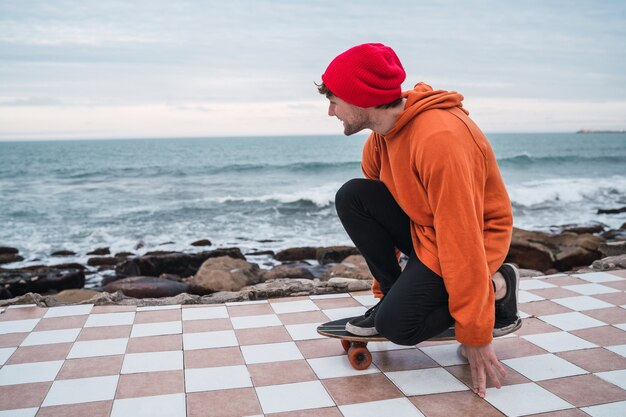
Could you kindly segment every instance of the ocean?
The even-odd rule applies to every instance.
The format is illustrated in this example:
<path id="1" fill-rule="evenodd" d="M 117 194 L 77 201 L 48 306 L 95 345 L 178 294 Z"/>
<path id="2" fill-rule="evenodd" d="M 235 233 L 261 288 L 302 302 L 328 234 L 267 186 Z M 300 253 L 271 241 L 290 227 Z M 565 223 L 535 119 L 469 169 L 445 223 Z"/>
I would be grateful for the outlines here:
<path id="1" fill-rule="evenodd" d="M 0 246 L 17 247 L 26 261 L 7 265 L 14 268 L 35 263 L 87 262 L 86 252 L 99 247 L 110 247 L 112 253 L 128 251 L 138 254 L 153 250 L 206 251 L 189 245 L 195 240 L 210 239 L 215 247 L 238 246 L 245 252 L 260 250 L 277 250 L 298 246 L 322 246 L 351 244 L 336 216 L 333 199 L 336 191 L 347 179 L 360 176 L 360 155 L 365 136 L 299 136 L 295 137 L 274 137 L 0 142 Z M 626 134 L 539 134 L 487 134 L 493 147 L 514 207 L 515 226 L 526 229 L 547 230 L 562 224 L 601 222 L 614 229 L 626 222 L 626 213 L 598 216 L 597 209 L 626 207 Z M 62 249 L 76 252 L 77 256 L 69 258 L 50 258 L 51 252 Z"/>

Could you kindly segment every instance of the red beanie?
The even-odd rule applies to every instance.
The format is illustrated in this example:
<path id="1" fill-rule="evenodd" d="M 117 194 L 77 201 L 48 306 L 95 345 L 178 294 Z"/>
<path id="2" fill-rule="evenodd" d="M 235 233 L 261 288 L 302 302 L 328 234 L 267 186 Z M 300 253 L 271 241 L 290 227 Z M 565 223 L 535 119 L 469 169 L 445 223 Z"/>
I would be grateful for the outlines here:
<path id="1" fill-rule="evenodd" d="M 349 49 L 336 57 L 329 65 L 322 77 L 323 82 L 334 95 L 351 104 L 360 107 L 367 108 L 389 103 L 401 97 L 401 84 L 406 79 L 406 74 L 398 57 L 391 48 L 379 43 L 369 43 L 356 46 Z"/>

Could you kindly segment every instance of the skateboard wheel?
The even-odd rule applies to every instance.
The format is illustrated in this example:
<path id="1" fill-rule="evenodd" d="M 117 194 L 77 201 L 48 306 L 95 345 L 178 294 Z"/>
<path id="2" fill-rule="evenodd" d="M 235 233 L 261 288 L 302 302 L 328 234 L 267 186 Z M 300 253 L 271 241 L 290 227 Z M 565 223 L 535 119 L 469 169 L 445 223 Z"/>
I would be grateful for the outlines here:
<path id="1" fill-rule="evenodd" d="M 345 352 L 348 352 L 351 346 L 352 345 L 350 341 L 346 340 L 341 340 L 341 344 Z"/>
<path id="2" fill-rule="evenodd" d="M 352 367 L 357 370 L 364 370 L 368 368 L 372 362 L 372 355 L 366 347 L 362 346 L 352 346 L 348 351 L 348 355 L 349 361 Z"/>

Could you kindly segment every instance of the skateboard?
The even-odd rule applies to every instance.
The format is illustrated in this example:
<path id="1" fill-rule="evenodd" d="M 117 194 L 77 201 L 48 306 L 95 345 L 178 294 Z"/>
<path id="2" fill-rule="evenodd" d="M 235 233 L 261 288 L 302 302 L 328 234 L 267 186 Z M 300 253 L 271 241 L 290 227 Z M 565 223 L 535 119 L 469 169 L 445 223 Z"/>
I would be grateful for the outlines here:
<path id="1" fill-rule="evenodd" d="M 388 340 L 382 336 L 374 336 L 368 337 L 355 335 L 350 333 L 345 330 L 346 323 L 354 317 L 349 317 L 321 324 L 317 328 L 317 332 L 321 335 L 332 338 L 340 339 L 343 348 L 347 354 L 350 363 L 353 368 L 357 370 L 366 370 L 371 364 L 372 360 L 372 356 L 367 347 L 368 342 L 386 342 Z M 455 340 L 455 332 L 454 325 L 436 336 L 432 337 L 427 341 L 446 341 Z M 511 330 L 511 333 L 517 330 L 521 327 L 521 319 L 517 327 Z"/>

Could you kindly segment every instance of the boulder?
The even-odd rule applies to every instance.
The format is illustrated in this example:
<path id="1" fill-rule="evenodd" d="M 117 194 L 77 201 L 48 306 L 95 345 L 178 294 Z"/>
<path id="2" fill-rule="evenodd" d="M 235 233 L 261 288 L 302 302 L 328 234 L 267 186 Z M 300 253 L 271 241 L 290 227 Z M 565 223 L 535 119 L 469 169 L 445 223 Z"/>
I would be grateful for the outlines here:
<path id="1" fill-rule="evenodd" d="M 103 248 L 98 248 L 92 251 L 87 253 L 87 255 L 92 255 L 101 256 L 110 255 L 110 249 L 107 247 Z"/>
<path id="2" fill-rule="evenodd" d="M 332 267 L 328 273 L 329 277 L 340 277 L 364 280 L 372 280 L 373 277 L 365 260 L 362 255 L 351 255 L 345 259 L 339 264 Z"/>
<path id="3" fill-rule="evenodd" d="M 316 252 L 316 258 L 320 264 L 325 265 L 331 263 L 340 263 L 346 258 L 352 255 L 359 255 L 360 253 L 357 248 L 349 246 L 334 246 L 332 247 L 328 247 L 318 248 Z"/>
<path id="4" fill-rule="evenodd" d="M 626 269 L 626 255 L 619 255 L 615 256 L 609 257 L 594 261 L 592 265 L 591 264 L 591 269 L 595 270 L 604 271 L 613 270 Z"/>
<path id="5" fill-rule="evenodd" d="M 346 292 L 363 291 L 371 289 L 372 281 L 355 279 L 347 278 L 342 278 L 336 277 L 328 280 L 327 285 L 334 288 L 333 292 Z"/>
<path id="6" fill-rule="evenodd" d="M 0 246 L 0 255 L 14 255 L 19 253 L 19 250 L 16 248 L 10 247 L 6 247 Z"/>
<path id="7" fill-rule="evenodd" d="M 203 295 L 221 291 L 238 291 L 245 286 L 256 284 L 261 281 L 261 272 L 258 265 L 239 259 L 235 259 L 228 256 L 222 256 L 220 257 L 210 258 L 205 261 L 194 276 L 188 280 L 192 292 L 196 294 Z"/>
<path id="8" fill-rule="evenodd" d="M 277 279 L 271 280 L 251 286 L 242 288 L 241 291 L 247 293 L 250 300 L 256 300 L 281 297 L 304 295 L 315 294 L 316 282 L 318 280 L 298 279 L 293 279 L 288 278 L 284 279 Z"/>
<path id="9" fill-rule="evenodd" d="M 57 257 L 76 256 L 76 253 L 72 251 L 66 250 L 60 250 L 52 253 L 50 256 Z"/>
<path id="10" fill-rule="evenodd" d="M 626 241 L 616 241 L 612 242 L 605 242 L 600 245 L 599 250 L 604 257 L 617 256 L 626 254 Z"/>
<path id="11" fill-rule="evenodd" d="M 315 277 L 313 273 L 307 268 L 309 264 L 301 263 L 292 263 L 286 264 L 279 265 L 275 267 L 270 270 L 263 272 L 263 280 L 277 279 L 282 278 L 293 278 L 314 279 Z"/>
<path id="12" fill-rule="evenodd" d="M 46 267 L 37 270 L 33 270 L 29 272 L 16 270 L 12 271 L 4 270 L 0 274 L 0 298 L 10 298 L 25 294 L 30 292 L 35 293 L 44 293 L 51 290 L 58 290 L 78 288 L 82 288 L 85 283 L 85 276 L 84 271 L 75 269 L 57 269 Z"/>
<path id="13" fill-rule="evenodd" d="M 2 253 L 4 254 L 0 254 L 0 264 L 3 264 L 17 262 L 23 261 L 25 259 L 21 256 L 16 254 L 8 253 Z"/>
<path id="14" fill-rule="evenodd" d="M 169 297 L 184 293 L 189 291 L 189 285 L 185 283 L 148 276 L 137 276 L 135 277 L 125 278 L 110 283 L 105 286 L 105 291 L 112 293 L 120 290 L 126 296 L 137 298 L 152 298 Z"/>
<path id="15" fill-rule="evenodd" d="M 300 247 L 296 248 L 290 248 L 280 251 L 275 255 L 275 259 L 282 262 L 289 261 L 297 261 L 311 259 L 316 259 L 317 248 L 313 247 Z"/>
<path id="16" fill-rule="evenodd" d="M 566 232 L 578 234 L 596 234 L 604 232 L 606 225 L 599 223 L 594 223 L 592 224 L 581 225 L 577 224 L 569 224 L 560 226 L 556 228 L 560 233 Z"/>
<path id="17" fill-rule="evenodd" d="M 597 210 L 597 214 L 617 214 L 626 212 L 626 206 L 622 206 L 624 207 L 613 209 L 602 209 L 602 208 Z"/>
<path id="18" fill-rule="evenodd" d="M 212 244 L 213 243 L 209 240 L 207 239 L 203 239 L 201 240 L 196 241 L 192 243 L 191 242 L 191 246 L 197 246 L 195 247 L 206 246 L 211 246 Z"/>
<path id="19" fill-rule="evenodd" d="M 271 250 L 268 250 L 264 251 L 254 251 L 245 253 L 245 256 L 255 256 L 268 255 L 273 257 L 275 256 L 275 252 Z"/>
<path id="20" fill-rule="evenodd" d="M 173 274 L 185 277 L 196 274 L 203 262 L 210 258 L 228 256 L 237 259 L 246 259 L 238 248 L 223 248 L 210 251 L 202 252 L 194 254 L 177 253 L 170 253 L 165 255 L 145 256 L 138 257 L 127 260 L 121 263 L 116 266 L 116 275 L 123 278 L 133 276 L 159 276 L 165 273 Z"/>
<path id="21" fill-rule="evenodd" d="M 123 251 L 125 252 L 120 252 L 115 254 L 114 256 L 117 258 L 127 258 L 133 256 L 135 256 L 135 254 L 131 252 Z"/>
<path id="22" fill-rule="evenodd" d="M 61 303 L 71 304 L 83 302 L 88 300 L 98 295 L 99 293 L 98 291 L 87 289 L 72 289 L 68 290 L 64 290 L 50 297 Z"/>
<path id="23" fill-rule="evenodd" d="M 124 259 L 120 259 L 115 257 L 91 257 L 93 258 L 89 258 L 87 264 L 90 266 L 117 265 L 119 263 L 124 261 Z"/>

